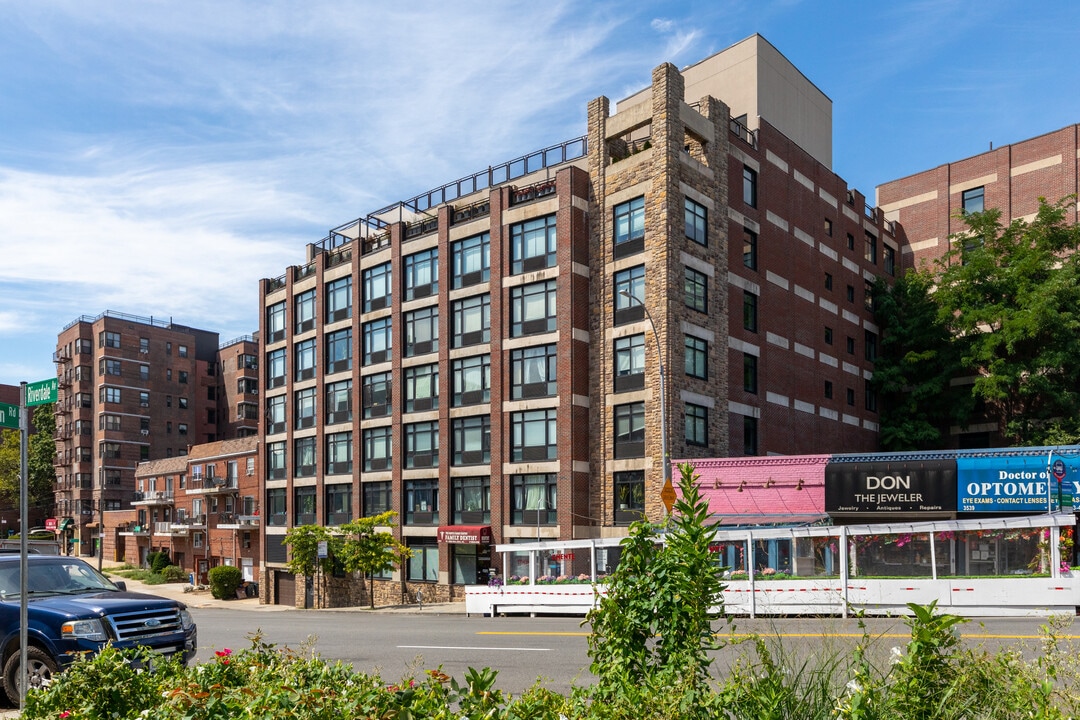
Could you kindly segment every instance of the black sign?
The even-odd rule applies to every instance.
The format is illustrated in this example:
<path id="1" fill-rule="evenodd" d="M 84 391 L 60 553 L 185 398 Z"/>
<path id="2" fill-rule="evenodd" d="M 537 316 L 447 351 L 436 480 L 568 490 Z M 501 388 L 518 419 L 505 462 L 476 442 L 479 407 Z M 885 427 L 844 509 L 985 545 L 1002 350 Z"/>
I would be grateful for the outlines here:
<path id="1" fill-rule="evenodd" d="M 956 505 L 957 470 L 955 460 L 930 460 L 909 462 L 857 462 L 853 463 L 829 462 L 825 471 L 825 510 L 829 513 L 873 513 L 912 514 L 955 511 Z"/>

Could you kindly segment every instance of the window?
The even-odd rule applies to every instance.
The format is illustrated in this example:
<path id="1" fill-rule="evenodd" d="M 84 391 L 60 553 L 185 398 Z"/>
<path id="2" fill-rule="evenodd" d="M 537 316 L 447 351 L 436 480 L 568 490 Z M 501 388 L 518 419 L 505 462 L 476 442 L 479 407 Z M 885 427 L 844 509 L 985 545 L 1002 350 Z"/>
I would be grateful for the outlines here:
<path id="1" fill-rule="evenodd" d="M 282 526 L 286 525 L 286 491 L 283 487 L 282 488 L 267 489 L 266 494 L 266 506 L 267 524 L 270 526 Z"/>
<path id="2" fill-rule="evenodd" d="M 362 377 L 362 397 L 363 419 L 369 419 L 389 415 L 391 411 L 391 372 L 383 372 Z"/>
<path id="3" fill-rule="evenodd" d="M 312 289 L 301 293 L 296 296 L 294 301 L 295 325 L 295 333 L 300 334 L 314 329 L 315 323 L 315 307 L 316 303 L 315 290 Z"/>
<path id="4" fill-rule="evenodd" d="M 831 237 L 833 234 L 833 221 L 828 218 L 824 218 L 824 229 L 825 235 Z"/>
<path id="5" fill-rule="evenodd" d="M 294 439 L 294 477 L 313 477 L 316 473 L 316 437 L 311 436 Z"/>
<path id="6" fill-rule="evenodd" d="M 316 370 L 316 342 L 315 338 L 311 338 L 294 344 L 294 350 L 295 374 L 294 377 L 295 381 L 300 381 L 314 377 Z"/>
<path id="7" fill-rule="evenodd" d="M 864 258 L 866 261 L 876 265 L 877 261 L 877 237 L 868 231 L 865 234 L 865 247 Z"/>
<path id="8" fill-rule="evenodd" d="M 451 245 L 452 265 L 452 288 L 456 289 L 481 283 L 489 280 L 490 266 L 490 233 L 483 233 L 478 235 L 455 242 Z"/>
<path id="9" fill-rule="evenodd" d="M 490 294 L 482 294 L 455 301 L 452 305 L 453 347 L 460 347 L 490 342 Z"/>
<path id="10" fill-rule="evenodd" d="M 275 395 L 267 398 L 266 405 L 266 430 L 267 434 L 272 434 L 281 433 L 286 431 L 286 399 L 285 395 Z"/>
<path id="11" fill-rule="evenodd" d="M 557 458 L 556 410 L 551 409 L 511 413 L 511 439 L 510 462 L 524 462 L 552 460 Z"/>
<path id="12" fill-rule="evenodd" d="M 824 397 L 827 399 L 832 399 L 834 395 L 833 385 L 832 381 L 826 380 L 824 383 Z"/>
<path id="13" fill-rule="evenodd" d="M 106 359 L 102 359 L 99 374 L 104 375 L 121 376 L 121 361 L 116 359 Z"/>
<path id="14" fill-rule="evenodd" d="M 363 312 L 368 312 L 388 307 L 391 303 L 391 264 L 389 262 L 364 270 L 362 274 Z"/>
<path id="15" fill-rule="evenodd" d="M 392 346 L 391 317 L 386 317 L 363 324 L 363 336 L 363 364 L 368 365 L 380 363 L 390 360 L 390 354 Z"/>
<path id="16" fill-rule="evenodd" d="M 145 381 L 149 380 L 149 366 L 144 364 L 139 364 L 139 376 L 140 380 Z M 180 374 L 181 378 L 181 382 L 186 382 L 187 373 L 182 370 Z"/>
<path id="17" fill-rule="evenodd" d="M 825 344 L 829 345 L 833 345 L 833 329 L 829 327 L 824 327 L 824 340 Z"/>
<path id="18" fill-rule="evenodd" d="M 267 480 L 282 479 L 286 478 L 286 464 L 285 443 L 282 441 L 267 443 Z"/>
<path id="19" fill-rule="evenodd" d="M 350 474 L 353 470 L 353 445 L 352 441 L 353 435 L 351 431 L 326 434 L 326 473 L 330 475 L 343 474 Z"/>
<path id="20" fill-rule="evenodd" d="M 825 289 L 831 291 L 833 288 L 833 277 L 831 273 L 825 272 L 825 279 L 824 283 Z"/>
<path id="21" fill-rule="evenodd" d="M 121 403 L 121 388 L 105 386 L 101 391 L 102 401 L 108 403 Z M 82 393 L 82 397 L 77 398 L 77 405 L 80 407 L 90 407 L 90 396 Z"/>
<path id="22" fill-rule="evenodd" d="M 105 414 L 101 416 L 99 424 L 101 429 L 111 431 L 121 431 L 121 419 L 119 415 Z"/>
<path id="23" fill-rule="evenodd" d="M 414 366 L 404 368 L 404 412 L 417 412 L 438 409 L 439 381 L 438 364 Z"/>
<path id="24" fill-rule="evenodd" d="M 326 284 L 326 322 L 334 322 L 352 317 L 352 276 L 346 276 L 330 282 Z"/>
<path id="25" fill-rule="evenodd" d="M 614 365 L 615 369 L 614 392 L 622 392 L 644 388 L 644 334 L 637 334 L 618 338 L 614 342 Z"/>
<path id="26" fill-rule="evenodd" d="M 249 402 L 239 402 L 237 408 L 236 419 L 241 420 L 258 420 L 258 408 L 257 404 Z"/>
<path id="27" fill-rule="evenodd" d="M 404 465 L 405 469 L 438 467 L 439 461 L 439 429 L 437 421 L 404 424 Z"/>
<path id="28" fill-rule="evenodd" d="M 141 391 L 139 394 L 139 403 L 141 407 L 149 407 L 149 392 Z"/>
<path id="29" fill-rule="evenodd" d="M 757 245 L 758 237 L 756 232 L 744 227 L 743 258 L 743 263 L 745 267 L 753 270 L 757 270 Z"/>
<path id="30" fill-rule="evenodd" d="M 874 310 L 873 283 L 869 281 L 865 281 L 864 286 L 864 305 L 865 309 L 872 312 Z"/>
<path id="31" fill-rule="evenodd" d="M 855 406 L 855 390 L 852 388 L 846 388 L 846 398 L 848 406 Z"/>
<path id="32" fill-rule="evenodd" d="M 877 352 L 877 334 L 866 329 L 864 333 L 865 359 L 872 362 L 876 360 Z"/>
<path id="33" fill-rule="evenodd" d="M 182 344 L 178 346 L 178 357 L 183 358 L 188 358 L 188 347 Z"/>
<path id="34" fill-rule="evenodd" d="M 392 495 L 391 482 L 387 481 L 367 482 L 361 484 L 363 505 L 362 509 L 364 517 L 371 517 L 392 509 Z"/>
<path id="35" fill-rule="evenodd" d="M 510 354 L 511 399 L 517 400 L 541 397 L 550 397 L 556 395 L 556 370 L 557 346 L 553 344 L 513 350 Z"/>
<path id="36" fill-rule="evenodd" d="M 99 347 L 118 349 L 121 347 L 121 337 L 120 333 L 108 331 L 104 331 L 99 336 Z"/>
<path id="37" fill-rule="evenodd" d="M 687 238 L 703 246 L 707 246 L 707 211 L 706 207 L 688 198 L 684 198 L 684 208 L 685 234 Z"/>
<path id="38" fill-rule="evenodd" d="M 286 381 L 286 362 L 285 349 L 281 348 L 267 352 L 267 388 L 273 388 L 283 386 Z"/>
<path id="39" fill-rule="evenodd" d="M 557 246 L 556 216 L 554 214 L 512 225 L 510 229 L 511 255 L 511 274 L 519 274 L 555 266 Z"/>
<path id="40" fill-rule="evenodd" d="M 743 319 L 744 329 L 753 332 L 757 332 L 758 324 L 758 296 L 750 291 L 744 291 L 743 296 Z"/>
<path id="41" fill-rule="evenodd" d="M 758 357 L 748 353 L 743 353 L 743 387 L 745 392 L 756 394 L 758 391 Z"/>
<path id="42" fill-rule="evenodd" d="M 405 341 L 404 356 L 409 357 L 438 351 L 439 325 L 438 306 L 429 306 L 405 314 Z"/>
<path id="43" fill-rule="evenodd" d="M 371 428 L 363 430 L 363 453 L 364 471 L 390 470 L 392 466 L 391 443 L 391 430 L 389 426 Z"/>
<path id="44" fill-rule="evenodd" d="M 485 354 L 451 361 L 452 381 L 452 406 L 457 407 L 484 403 L 489 402 L 491 382 L 490 373 L 490 355 Z"/>
<path id="45" fill-rule="evenodd" d="M 139 352 L 142 354 L 149 354 L 149 349 L 150 343 L 149 338 L 143 337 L 139 337 Z"/>
<path id="46" fill-rule="evenodd" d="M 685 371 L 688 376 L 703 379 L 708 379 L 708 344 L 706 340 L 689 335 L 685 335 L 685 354 L 684 359 Z"/>
<path id="47" fill-rule="evenodd" d="M 645 519 L 645 488 L 644 471 L 640 470 L 616 472 L 613 475 L 614 497 L 614 522 L 619 523 L 629 523 Z"/>
<path id="48" fill-rule="evenodd" d="M 178 435 L 188 435 L 188 423 L 178 423 Z"/>
<path id="49" fill-rule="evenodd" d="M 851 285 L 846 285 L 846 297 L 848 302 L 855 303 L 855 288 Z"/>
<path id="50" fill-rule="evenodd" d="M 750 416 L 743 416 L 743 454 L 746 456 L 753 456 L 758 454 L 758 422 L 757 418 Z"/>
<path id="51" fill-rule="evenodd" d="M 885 272 L 891 276 L 895 276 L 895 249 L 886 244 L 883 247 L 883 264 Z"/>
<path id="52" fill-rule="evenodd" d="M 846 349 L 848 354 L 855 354 L 855 339 L 849 335 L 846 339 Z"/>
<path id="53" fill-rule="evenodd" d="M 452 510 L 452 520 L 453 524 L 476 525 L 485 525 L 490 523 L 490 477 L 479 477 L 451 478 Z"/>
<path id="54" fill-rule="evenodd" d="M 550 332 L 556 330 L 556 280 L 545 281 L 511 288 L 510 295 L 510 317 L 511 321 L 510 332 L 511 337 Z"/>
<path id="55" fill-rule="evenodd" d="M 486 464 L 490 462 L 490 415 L 457 418 L 452 421 L 452 465 L 457 466 Z"/>
<path id="56" fill-rule="evenodd" d="M 326 424 L 332 424 L 351 421 L 353 405 L 352 396 L 352 380 L 345 380 L 326 384 Z"/>
<path id="57" fill-rule="evenodd" d="M 864 386 L 865 406 L 866 411 L 877 412 L 877 397 L 876 390 L 873 388 L 871 380 L 867 379 Z"/>
<path id="58" fill-rule="evenodd" d="M 438 546 L 432 538 L 407 538 L 407 544 L 413 554 L 407 561 L 407 580 L 417 582 L 437 582 L 438 578 L 439 556 Z"/>
<path id="59" fill-rule="evenodd" d="M 237 393 L 241 395 L 250 394 L 258 394 L 258 382 L 253 378 L 239 378 L 237 381 Z M 187 400 L 184 398 L 179 398 L 182 400 Z"/>
<path id="60" fill-rule="evenodd" d="M 645 407 L 643 402 L 613 406 L 613 413 L 615 438 L 614 439 L 614 458 L 644 457 L 645 423 Z"/>
<path id="61" fill-rule="evenodd" d="M 961 210 L 963 214 L 968 214 L 982 212 L 984 211 L 985 190 L 984 186 L 981 186 L 963 191 L 962 196 Z"/>
<path id="62" fill-rule="evenodd" d="M 253 476 L 255 472 L 255 457 L 247 457 L 246 460 L 246 476 Z M 183 480 L 185 476 L 181 475 L 181 488 L 183 485 Z M 255 514 L 253 513 L 245 513 L 248 514 Z"/>
<path id="63" fill-rule="evenodd" d="M 855 239 L 853 234 L 847 232 L 847 244 L 848 250 L 855 250 Z"/>
<path id="64" fill-rule="evenodd" d="M 708 446 L 708 411 L 706 407 L 686 402 L 685 409 L 685 440 L 689 445 Z"/>
<path id="65" fill-rule="evenodd" d="M 438 479 L 419 479 L 405 481 L 405 506 L 405 525 L 435 525 L 439 524 L 438 487 Z"/>
<path id="66" fill-rule="evenodd" d="M 644 198 L 643 196 L 615 206 L 613 211 L 614 229 L 614 257 L 621 257 L 642 251 L 644 247 L 645 223 Z"/>
<path id="67" fill-rule="evenodd" d="M 277 342 L 285 339 L 285 302 L 274 302 L 267 310 L 267 342 Z"/>
<path id="68" fill-rule="evenodd" d="M 352 370 L 352 328 L 347 328 L 326 334 L 326 370 L 327 374 Z"/>
<path id="69" fill-rule="evenodd" d="M 748 166 L 744 165 L 742 174 L 743 180 L 743 199 L 744 203 L 751 207 L 757 207 L 757 183 L 758 173 Z"/>
<path id="70" fill-rule="evenodd" d="M 511 523 L 515 525 L 528 525 L 532 526 L 557 524 L 557 486 L 555 474 L 530 474 L 511 476 L 512 507 Z"/>
<path id="71" fill-rule="evenodd" d="M 349 523 L 352 519 L 352 484 L 334 484 L 325 486 L 326 525 L 333 526 Z"/>
<path id="72" fill-rule="evenodd" d="M 438 251 L 436 247 L 404 257 L 403 265 L 404 281 L 404 300 L 411 300 L 430 296 L 438 293 Z"/>
<path id="73" fill-rule="evenodd" d="M 684 267 L 684 299 L 686 306 L 699 312 L 707 313 L 708 277 L 703 273 L 689 267 Z"/>
<path id="74" fill-rule="evenodd" d="M 294 488 L 294 525 L 308 525 L 315 524 L 316 520 L 316 487 L 307 486 Z"/>
<path id="75" fill-rule="evenodd" d="M 166 380 L 168 381 L 172 381 L 172 374 L 173 370 L 171 368 L 167 368 L 166 371 Z"/>
<path id="76" fill-rule="evenodd" d="M 639 265 L 615 273 L 613 278 L 614 308 L 614 324 L 619 325 L 641 321 L 645 316 L 645 272 L 644 265 Z"/>
<path id="77" fill-rule="evenodd" d="M 316 387 L 308 387 L 294 392 L 294 406 L 295 428 L 300 429 L 314 427 L 316 424 Z"/>

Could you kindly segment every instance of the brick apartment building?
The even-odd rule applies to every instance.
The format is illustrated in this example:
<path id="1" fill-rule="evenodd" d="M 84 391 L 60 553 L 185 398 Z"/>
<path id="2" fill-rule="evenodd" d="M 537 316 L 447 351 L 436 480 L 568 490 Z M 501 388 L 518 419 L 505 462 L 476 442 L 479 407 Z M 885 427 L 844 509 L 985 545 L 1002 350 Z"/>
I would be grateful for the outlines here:
<path id="1" fill-rule="evenodd" d="M 57 441 L 55 511 L 65 549 L 81 555 L 95 555 L 105 512 L 126 509 L 136 497 L 135 470 L 140 462 L 187 455 L 189 446 L 235 437 L 256 435 L 258 404 L 257 340 L 249 336 L 220 345 L 217 333 L 182 326 L 172 322 L 106 311 L 97 317 L 82 316 L 59 332 L 55 356 L 59 386 L 55 408 Z"/>
<path id="2" fill-rule="evenodd" d="M 1003 224 L 1015 219 L 1032 219 L 1037 211 L 1039 196 L 1055 202 L 1080 190 L 1080 125 L 1072 125 L 1061 129 L 879 185 L 877 189 L 877 201 L 888 219 L 902 223 L 908 242 L 903 251 L 903 267 L 918 267 L 946 254 L 949 235 L 965 230 L 966 226 L 958 216 L 963 211 L 974 212 L 992 208 L 1000 209 Z M 1074 223 L 1078 220 L 1075 203 L 1068 212 L 1067 220 Z"/>
<path id="3" fill-rule="evenodd" d="M 462 585 L 486 581 L 491 544 L 623 535 L 632 519 L 662 516 L 663 448 L 676 458 L 874 450 L 877 427 L 875 398 L 866 390 L 878 341 L 866 290 L 876 277 L 895 272 L 899 229 L 831 170 L 831 101 L 764 39 L 756 35 L 681 72 L 668 63 L 655 69 L 651 86 L 611 108 L 604 96 L 589 103 L 587 135 L 456 181 L 340 226 L 281 277 L 263 280 L 260 290 L 264 419 L 258 456 L 265 483 L 265 600 L 293 604 L 305 595 L 304 584 L 284 571 L 287 554 L 279 539 L 292 526 L 311 523 L 330 525 L 389 509 L 399 512 L 397 532 L 415 554 L 404 569 L 377 584 L 382 599 L 454 597 Z M 354 603 L 363 591 L 333 579 L 326 604 Z"/>

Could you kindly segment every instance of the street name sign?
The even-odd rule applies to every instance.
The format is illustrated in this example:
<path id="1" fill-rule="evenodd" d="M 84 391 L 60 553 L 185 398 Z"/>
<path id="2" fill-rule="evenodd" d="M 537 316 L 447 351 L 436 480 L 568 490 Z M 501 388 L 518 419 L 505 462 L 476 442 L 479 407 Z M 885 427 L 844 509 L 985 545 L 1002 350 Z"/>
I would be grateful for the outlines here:
<path id="1" fill-rule="evenodd" d="M 19 429 L 19 406 L 4 403 L 0 403 L 0 428 Z"/>
<path id="2" fill-rule="evenodd" d="M 26 406 L 29 407 L 55 402 L 57 400 L 58 386 L 58 382 L 57 378 L 50 378 L 45 380 L 26 384 Z"/>

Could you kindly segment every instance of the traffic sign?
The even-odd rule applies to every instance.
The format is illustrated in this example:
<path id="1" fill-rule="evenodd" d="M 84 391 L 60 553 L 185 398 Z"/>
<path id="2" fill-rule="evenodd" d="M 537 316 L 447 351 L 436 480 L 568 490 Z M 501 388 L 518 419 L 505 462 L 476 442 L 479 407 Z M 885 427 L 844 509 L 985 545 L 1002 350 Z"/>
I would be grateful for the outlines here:
<path id="1" fill-rule="evenodd" d="M 19 406 L 4 403 L 0 403 L 0 427 L 5 428 L 16 429 L 20 429 L 19 418 Z"/>
<path id="2" fill-rule="evenodd" d="M 661 498 L 665 505 L 668 514 L 670 514 L 673 506 L 677 497 L 677 495 L 670 478 L 668 478 L 660 494 Z"/>
<path id="3" fill-rule="evenodd" d="M 51 378 L 45 380 L 26 384 L 26 406 L 29 407 L 55 402 L 57 400 L 58 386 L 58 382 L 57 378 Z"/>

